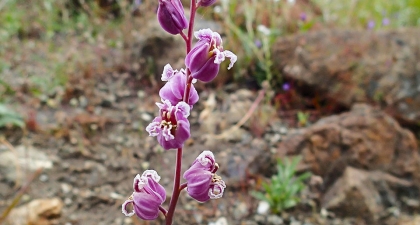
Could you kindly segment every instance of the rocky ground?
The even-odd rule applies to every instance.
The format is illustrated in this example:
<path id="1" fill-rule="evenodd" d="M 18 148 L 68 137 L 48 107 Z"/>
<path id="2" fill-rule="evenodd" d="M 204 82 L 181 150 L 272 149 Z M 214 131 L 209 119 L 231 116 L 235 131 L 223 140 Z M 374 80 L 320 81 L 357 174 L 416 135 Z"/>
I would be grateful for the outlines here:
<path id="1" fill-rule="evenodd" d="M 419 210 L 420 164 L 418 141 L 415 136 L 418 124 L 411 122 L 417 118 L 415 90 L 403 96 L 399 93 L 420 84 L 418 78 L 419 68 L 417 55 L 410 51 L 418 51 L 404 46 L 411 41 L 399 40 L 397 31 L 390 34 L 396 41 L 395 48 L 383 49 L 398 53 L 389 65 L 398 77 L 389 72 L 383 80 L 396 82 L 395 90 L 389 93 L 380 86 L 375 91 L 387 92 L 383 101 L 375 102 L 375 93 L 355 96 L 368 96 L 360 99 L 352 96 L 343 99 L 339 88 L 326 88 L 319 77 L 334 78 L 331 82 L 344 81 L 352 94 L 368 87 L 350 78 L 354 67 L 346 67 L 339 72 L 322 64 L 333 65 L 341 56 L 331 57 L 330 51 L 317 51 L 324 45 L 316 37 L 331 36 L 321 33 L 303 35 L 293 38 L 279 39 L 278 46 L 273 49 L 274 58 L 291 83 L 296 84 L 294 90 L 274 97 L 284 103 L 280 108 L 263 96 L 271 96 L 272 90 L 255 91 L 245 82 L 227 83 L 221 87 L 198 85 L 201 100 L 191 114 L 192 137 L 185 146 L 183 170 L 189 165 L 201 151 L 208 149 L 213 151 L 221 168 L 220 172 L 228 186 L 224 198 L 202 204 L 196 202 L 183 193 L 178 204 L 176 224 L 314 225 L 319 224 L 355 225 L 370 224 L 408 225 L 420 224 Z M 124 217 L 121 212 L 121 203 L 132 193 L 132 182 L 135 175 L 147 169 L 157 170 L 162 178 L 161 182 L 170 194 L 175 152 L 161 150 L 154 138 L 149 137 L 144 129 L 156 114 L 155 102 L 160 101 L 157 94 L 160 84 L 155 77 L 167 62 L 182 65 L 182 60 L 176 60 L 183 52 L 173 37 L 159 33 L 155 22 L 151 22 L 142 28 L 151 31 L 141 36 L 125 49 L 106 49 L 92 45 L 71 46 L 75 49 L 87 48 L 102 59 L 92 58 L 92 63 L 75 73 L 66 86 L 39 97 L 29 91 L 31 84 L 17 78 L 13 71 L 3 75 L 17 93 L 11 97 L 13 108 L 25 116 L 27 129 L 4 129 L 0 131 L 5 138 L 0 145 L 0 212 L 4 211 L 18 194 L 18 190 L 34 177 L 20 202 L 9 215 L 7 224 L 117 224 L 161 224 L 162 220 L 147 222 Z M 261 182 L 273 174 L 276 157 L 285 157 L 299 154 L 303 158 L 298 172 L 311 171 L 313 175 L 307 182 L 307 187 L 301 195 L 302 202 L 295 208 L 278 215 L 269 214 L 249 192 L 261 188 Z M 23 71 L 31 71 L 31 59 L 11 57 L 10 61 Z M 320 107 L 312 103 L 313 95 L 327 92 L 321 101 L 331 101 L 334 107 Z M 296 119 L 297 110 L 310 112 L 308 120 L 303 122 Z M 378 37 L 370 33 L 366 36 L 366 46 L 377 44 Z M 370 60 L 380 58 L 388 53 L 368 51 Z M 360 65 L 364 65 L 364 51 L 354 53 Z M 298 42 L 293 45 L 284 43 L 302 39 L 316 40 Z M 401 107 L 390 113 L 388 109 L 396 104 Z M 42 48 L 32 48 L 36 54 L 42 54 Z M 345 40 L 342 35 L 336 35 L 334 40 Z M 147 58 L 151 56 L 157 59 L 151 64 Z M 398 102 L 402 99 L 410 106 L 406 107 Z M 252 113 L 248 120 L 242 120 L 248 112 Z M 297 57 L 285 60 L 285 54 Z M 315 51 L 326 56 L 314 57 Z M 410 88 L 404 89 L 405 82 L 410 82 Z M 399 79 L 403 75 L 414 81 Z M 250 111 L 253 105 L 258 103 L 258 108 Z M 221 76 L 228 76 L 223 70 Z"/>

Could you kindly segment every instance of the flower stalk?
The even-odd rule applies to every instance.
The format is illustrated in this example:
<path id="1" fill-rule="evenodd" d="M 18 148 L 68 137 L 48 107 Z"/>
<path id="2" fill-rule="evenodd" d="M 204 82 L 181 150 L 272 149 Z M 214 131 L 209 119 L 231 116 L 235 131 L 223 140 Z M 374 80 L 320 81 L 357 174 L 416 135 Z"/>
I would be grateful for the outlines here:
<path id="1" fill-rule="evenodd" d="M 218 72 L 220 65 L 226 58 L 230 58 L 229 70 L 236 61 L 236 55 L 229 51 L 223 50 L 222 41 L 219 34 L 208 29 L 204 29 L 193 33 L 193 30 L 197 8 L 210 6 L 217 0 L 191 0 L 188 27 L 181 0 L 159 0 L 159 7 L 157 13 L 158 20 L 163 29 L 169 33 L 175 35 L 179 34 L 184 40 L 186 44 L 186 50 L 185 69 L 178 70 L 173 69 L 168 63 L 164 68 L 161 80 L 168 82 L 158 91 L 163 103 L 156 103 L 159 109 L 159 115 L 145 128 L 150 136 L 157 137 L 158 142 L 165 150 L 176 149 L 175 169 L 172 194 L 167 211 L 163 206 L 166 196 L 164 188 L 159 183 L 160 177 L 155 170 L 146 170 L 142 176 L 136 175 L 133 186 L 135 192 L 122 204 L 122 211 L 127 217 L 135 214 L 142 219 L 147 220 L 156 219 L 160 211 L 165 218 L 165 225 L 172 225 L 176 206 L 181 192 L 185 189 L 191 197 L 201 202 L 222 197 L 226 185 L 222 178 L 215 173 L 219 167 L 212 152 L 207 150 L 200 154 L 183 176 L 187 182 L 181 184 L 183 149 L 185 141 L 191 137 L 188 118 L 193 105 L 200 99 L 194 85 L 195 81 L 209 82 L 214 79 Z M 193 34 L 199 39 L 196 45 L 192 48 L 192 40 Z M 127 211 L 127 204 L 132 204 L 134 209 L 131 213 Z M 188 29 L 186 35 L 183 29 Z"/>

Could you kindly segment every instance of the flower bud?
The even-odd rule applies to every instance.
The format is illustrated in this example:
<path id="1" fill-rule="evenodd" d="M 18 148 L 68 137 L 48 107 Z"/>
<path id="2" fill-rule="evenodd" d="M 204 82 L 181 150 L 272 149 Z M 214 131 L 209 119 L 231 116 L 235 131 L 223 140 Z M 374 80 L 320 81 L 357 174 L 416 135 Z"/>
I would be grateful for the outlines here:
<path id="1" fill-rule="evenodd" d="M 158 20 L 162 28 L 169 33 L 175 35 L 181 33 L 183 29 L 187 28 L 188 24 L 188 22 L 185 16 L 184 9 L 180 0 L 159 0 L 159 5 L 157 13 Z"/>

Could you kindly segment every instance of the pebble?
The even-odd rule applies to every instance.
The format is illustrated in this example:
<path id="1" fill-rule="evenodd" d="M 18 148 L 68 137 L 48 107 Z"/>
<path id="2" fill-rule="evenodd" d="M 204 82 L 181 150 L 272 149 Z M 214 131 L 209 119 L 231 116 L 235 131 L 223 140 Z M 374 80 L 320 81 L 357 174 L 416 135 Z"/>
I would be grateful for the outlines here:
<path id="1" fill-rule="evenodd" d="M 65 198 L 64 200 L 64 204 L 67 205 L 71 205 L 73 202 L 71 198 Z"/>
<path id="2" fill-rule="evenodd" d="M 257 212 L 259 214 L 264 215 L 268 214 L 270 207 L 269 203 L 265 201 L 261 201 L 258 203 Z"/>
<path id="3" fill-rule="evenodd" d="M 224 217 L 219 218 L 216 222 L 210 222 L 209 225 L 226 225 L 230 224 L 228 223 L 226 218 Z"/>
<path id="4" fill-rule="evenodd" d="M 137 95 L 139 98 L 144 98 L 145 96 L 145 92 L 143 91 L 139 91 L 138 90 Z"/>
<path id="5" fill-rule="evenodd" d="M 269 140 L 271 144 L 276 144 L 282 140 L 282 136 L 279 134 L 277 133 L 270 137 L 270 140 Z"/>
<path id="6" fill-rule="evenodd" d="M 240 202 L 240 203 L 236 205 L 233 211 L 233 217 L 238 220 L 244 218 L 248 213 L 248 208 L 246 203 L 242 202 Z"/>
<path id="7" fill-rule="evenodd" d="M 267 223 L 269 224 L 276 225 L 280 225 L 284 224 L 283 219 L 280 217 L 276 215 L 269 215 L 267 218 Z M 291 224 L 292 225 L 293 221 Z"/>
<path id="8" fill-rule="evenodd" d="M 49 175 L 43 174 L 41 175 L 40 175 L 39 179 L 41 182 L 45 182 L 48 181 L 49 177 L 47 176 Z"/>
<path id="9" fill-rule="evenodd" d="M 282 126 L 279 128 L 279 133 L 283 135 L 284 135 L 288 133 L 288 129 L 286 127 Z"/>
<path id="10" fill-rule="evenodd" d="M 142 120 L 147 121 L 145 122 L 149 122 L 153 119 L 151 115 L 147 113 L 141 113 L 141 116 L 140 116 Z"/>
<path id="11" fill-rule="evenodd" d="M 80 106 L 84 108 L 85 107 L 88 105 L 88 101 L 86 97 L 84 96 L 80 96 L 79 98 L 79 102 Z"/>
<path id="12" fill-rule="evenodd" d="M 150 164 L 149 162 L 142 162 L 141 165 L 142 169 L 144 169 L 144 170 L 149 168 Z"/>
<path id="13" fill-rule="evenodd" d="M 133 223 L 132 218 L 128 217 L 127 216 L 124 220 L 124 224 L 132 224 Z"/>
<path id="14" fill-rule="evenodd" d="M 76 98 L 72 98 L 69 102 L 71 106 L 75 106 L 74 107 L 78 105 L 78 100 Z"/>

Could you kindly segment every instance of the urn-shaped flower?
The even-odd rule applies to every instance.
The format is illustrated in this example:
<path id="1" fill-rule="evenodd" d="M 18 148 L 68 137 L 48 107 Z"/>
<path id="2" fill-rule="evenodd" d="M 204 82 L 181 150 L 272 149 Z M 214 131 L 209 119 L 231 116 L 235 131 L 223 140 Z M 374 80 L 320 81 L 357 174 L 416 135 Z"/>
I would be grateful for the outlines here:
<path id="1" fill-rule="evenodd" d="M 161 206 L 166 199 L 166 193 L 164 187 L 159 184 L 160 177 L 155 170 L 146 170 L 140 177 L 139 173 L 134 179 L 133 187 L 134 191 L 130 198 L 122 204 L 122 212 L 127 216 L 131 216 L 135 214 L 140 218 L 146 220 L 153 220 L 157 218 L 159 213 L 159 206 Z M 133 211 L 129 213 L 127 210 L 128 203 L 133 205 Z"/>
<path id="2" fill-rule="evenodd" d="M 185 61 L 186 66 L 189 68 L 192 77 L 199 80 L 204 82 L 208 82 L 214 79 L 218 73 L 220 67 L 220 63 L 224 61 L 226 57 L 230 58 L 230 63 L 227 69 L 230 69 L 237 60 L 237 56 L 232 52 L 227 50 L 223 50 L 222 41 L 221 37 L 218 33 L 213 31 L 209 29 L 203 29 L 194 33 L 196 38 L 199 40 L 191 51 L 187 54 Z"/>
<path id="3" fill-rule="evenodd" d="M 210 151 L 203 151 L 196 159 L 193 163 L 191 167 L 185 172 L 183 177 L 187 180 L 187 191 L 190 196 L 200 202 L 204 202 L 210 199 L 216 199 L 222 197 L 224 190 L 226 187 L 225 182 L 215 173 L 219 167 L 215 160 L 213 153 Z"/>
<path id="4" fill-rule="evenodd" d="M 146 128 L 146 130 L 149 134 L 149 136 L 156 136 L 159 143 L 165 150 L 181 148 L 186 140 L 190 137 L 190 124 L 187 118 L 189 117 L 191 107 L 189 105 L 182 101 L 173 106 L 169 100 L 163 100 L 163 103 L 156 103 L 160 110 L 160 115 L 155 118 Z"/>

